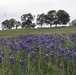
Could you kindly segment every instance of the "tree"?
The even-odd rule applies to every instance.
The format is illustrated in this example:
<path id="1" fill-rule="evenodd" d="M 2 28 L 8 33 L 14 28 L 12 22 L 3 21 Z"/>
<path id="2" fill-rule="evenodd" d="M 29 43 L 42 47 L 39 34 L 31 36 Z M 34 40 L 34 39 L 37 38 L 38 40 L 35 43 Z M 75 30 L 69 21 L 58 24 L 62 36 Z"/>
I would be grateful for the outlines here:
<path id="1" fill-rule="evenodd" d="M 76 26 L 76 19 L 75 19 L 71 22 L 70 22 L 69 26 Z"/>
<path id="2" fill-rule="evenodd" d="M 65 25 L 70 21 L 70 17 L 68 13 L 66 11 L 62 10 L 58 10 L 57 14 L 58 18 L 57 23 L 61 25 L 61 24 Z"/>
<path id="3" fill-rule="evenodd" d="M 45 17 L 45 23 L 50 24 L 50 27 L 53 25 L 57 17 L 56 12 L 55 10 L 50 10 L 52 11 L 48 11 Z"/>
<path id="4" fill-rule="evenodd" d="M 42 29 L 42 25 L 46 22 L 44 22 L 45 18 L 44 19 L 45 14 L 43 12 L 42 14 L 38 14 L 37 17 L 36 22 L 39 26 L 40 24 Z"/>
<path id="5" fill-rule="evenodd" d="M 9 29 L 9 30 L 13 27 L 15 27 L 15 19 L 13 18 L 9 20 L 7 19 L 2 22 L 2 29 Z"/>
<path id="6" fill-rule="evenodd" d="M 22 24 L 22 28 L 30 28 L 33 20 L 34 20 L 34 16 L 30 13 L 26 14 L 23 14 L 21 17 Z"/>
<path id="7" fill-rule="evenodd" d="M 16 29 L 22 24 L 18 21 L 15 21 L 15 25 Z"/>
<path id="8" fill-rule="evenodd" d="M 35 28 L 36 24 L 34 23 L 32 23 L 31 26 L 33 29 Z"/>
<path id="9" fill-rule="evenodd" d="M 6 21 L 5 19 L 2 23 L 2 29 L 5 30 L 3 29 L 8 29 L 9 22 L 8 18 Z"/>
<path id="10" fill-rule="evenodd" d="M 15 27 L 15 22 L 17 21 L 13 18 L 9 20 L 9 26 L 10 28 Z"/>

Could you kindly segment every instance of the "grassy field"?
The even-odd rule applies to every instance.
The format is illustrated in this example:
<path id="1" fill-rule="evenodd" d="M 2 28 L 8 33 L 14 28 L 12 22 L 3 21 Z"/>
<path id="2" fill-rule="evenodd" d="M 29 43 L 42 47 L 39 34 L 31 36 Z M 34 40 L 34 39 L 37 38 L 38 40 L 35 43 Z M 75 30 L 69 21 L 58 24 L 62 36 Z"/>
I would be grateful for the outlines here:
<path id="1" fill-rule="evenodd" d="M 1 30 L 0 33 L 0 37 L 2 37 L 15 36 L 25 34 L 48 34 L 59 33 L 59 34 L 71 32 L 76 32 L 76 27 L 60 27 L 54 28 L 56 27 L 52 28 L 45 28 L 31 29 L 19 29 L 15 30 L 17 29 L 13 30 Z"/>
<path id="2" fill-rule="evenodd" d="M 30 29 L 25 29 L 9 30 L 1 30 L 0 33 L 0 37 L 4 37 L 4 38 L 0 38 L 0 75 L 76 75 L 76 27 L 59 27 L 55 28 L 46 28 Z M 52 34 L 50 35 L 44 35 L 46 34 Z M 34 34 L 40 34 L 38 35 L 33 35 Z M 66 33 L 64 34 L 62 36 L 62 33 Z M 22 35 L 24 34 L 26 34 L 28 35 Z M 32 35 L 29 35 L 27 34 L 31 34 Z M 5 38 L 6 36 L 8 38 Z M 75 33 L 70 33 L 73 32 Z M 56 33 L 58 34 L 53 34 Z M 21 36 L 16 36 L 19 35 Z M 14 36 L 16 37 L 11 37 Z"/>

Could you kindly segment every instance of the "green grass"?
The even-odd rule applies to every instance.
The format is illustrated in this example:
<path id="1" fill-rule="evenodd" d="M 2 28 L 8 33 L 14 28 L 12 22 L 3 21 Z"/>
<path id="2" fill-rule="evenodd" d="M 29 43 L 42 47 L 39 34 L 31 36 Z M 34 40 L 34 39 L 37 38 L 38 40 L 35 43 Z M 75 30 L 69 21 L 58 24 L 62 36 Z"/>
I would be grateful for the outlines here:
<path id="1" fill-rule="evenodd" d="M 4 56 L 2 58 L 2 63 L 0 63 L 0 75 L 76 75 L 76 60 L 74 60 L 74 55 L 71 60 L 63 55 L 65 54 L 59 54 L 61 55 L 61 59 L 58 59 L 56 56 L 59 53 L 56 50 L 56 48 L 61 46 L 65 51 L 65 53 L 67 52 L 66 48 L 69 46 L 71 47 L 68 47 L 72 49 L 72 54 L 73 56 L 74 54 L 73 50 L 74 52 L 73 46 L 76 45 L 76 41 L 73 41 L 73 42 L 70 40 L 71 36 L 72 35 L 68 34 L 64 37 L 65 36 L 61 37 L 62 36 L 55 34 L 57 35 L 52 35 L 52 37 L 48 36 L 45 35 L 45 37 L 43 36 L 42 40 L 47 42 L 41 43 L 40 44 L 41 40 L 40 37 L 36 35 L 37 36 L 31 36 L 30 38 L 30 36 L 23 39 L 24 38 L 19 38 L 22 36 L 15 38 L 11 39 L 13 40 L 8 39 L 7 38 L 5 43 L 4 39 L 1 39 L 0 44 L 0 53 L 3 52 L 4 52 Z M 4 37 L 15 36 L 25 34 L 40 34 L 38 35 L 45 34 L 52 34 L 57 33 L 59 34 L 71 32 L 76 32 L 76 27 L 59 27 L 55 28 L 46 28 L 30 29 L 25 29 L 9 30 L 1 30 L 0 33 L 0 37 Z M 15 58 L 15 60 L 14 64 L 12 64 L 11 66 L 10 61 L 8 61 L 10 57 L 9 53 L 11 49 L 10 50 L 9 45 L 13 45 L 11 46 L 14 47 L 14 51 L 13 49 L 12 52 Z M 45 51 L 48 46 L 52 46 L 53 43 L 50 41 L 53 41 L 53 37 L 55 41 L 56 41 L 54 45 L 54 49 L 51 49 L 49 53 L 45 53 Z M 19 64 L 19 60 L 23 57 L 24 59 L 24 65 L 23 67 Z M 25 47 L 27 46 L 30 51 L 26 51 L 28 50 L 21 47 L 21 42 L 24 43 Z M 33 52 L 37 53 L 35 58 L 34 56 L 30 62 L 30 57 L 32 53 Z M 52 51 L 53 52 L 55 51 L 55 59 L 52 59 L 50 55 L 51 55 Z M 64 43 L 60 42 L 58 42 L 59 38 L 66 39 Z M 32 42 L 27 43 L 25 40 L 29 40 L 32 39 Z M 20 49 L 16 50 L 16 46 L 18 43 L 17 49 L 18 47 L 19 45 L 20 47 Z M 49 59 L 45 59 L 47 54 L 48 58 Z M 37 52 L 36 48 L 40 48 L 39 49 Z M 60 68 L 60 64 L 62 64 L 62 65 Z M 76 38 L 75 35 L 74 38 Z M 35 41 L 38 40 L 38 42 Z M 38 37 L 37 39 L 35 38 Z"/>
<path id="2" fill-rule="evenodd" d="M 15 36 L 25 34 L 50 34 L 59 33 L 59 34 L 71 32 L 76 32 L 76 27 L 56 27 L 58 28 L 54 27 L 52 28 L 44 28 L 30 29 L 21 29 L 7 30 L 1 30 L 0 33 L 0 37 L 4 37 Z"/>

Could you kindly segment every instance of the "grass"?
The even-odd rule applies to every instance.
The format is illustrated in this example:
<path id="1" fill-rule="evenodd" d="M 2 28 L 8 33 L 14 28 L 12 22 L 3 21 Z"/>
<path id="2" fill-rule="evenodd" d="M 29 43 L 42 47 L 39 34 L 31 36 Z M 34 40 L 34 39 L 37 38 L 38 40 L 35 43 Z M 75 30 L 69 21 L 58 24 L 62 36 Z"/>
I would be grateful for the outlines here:
<path id="1" fill-rule="evenodd" d="M 15 36 L 17 37 L 11 38 L 7 38 L 3 39 L 1 38 L 0 41 L 0 61 L 2 60 L 2 63 L 0 62 L 0 75 L 76 75 L 76 61 L 74 57 L 76 49 L 76 34 L 68 34 L 61 36 L 63 35 L 58 35 L 64 33 L 76 32 L 76 27 L 58 27 L 56 28 L 46 28 L 30 29 L 25 29 L 9 30 L 1 30 L 0 33 L 0 37 L 3 37 Z M 13 64 L 10 63 L 10 56 L 12 59 L 12 55 L 15 59 Z M 65 57 L 66 52 L 68 55 L 68 52 L 71 52 L 72 56 L 72 57 L 66 55 Z M 25 35 L 25 36 L 21 34 L 40 34 L 38 35 Z M 53 33 L 58 33 L 55 35 L 40 35 L 43 34 L 55 34 Z M 20 60 L 23 60 L 23 66 L 21 63 L 20 65 Z M 23 36 L 18 36 L 18 38 L 17 35 L 21 35 Z M 4 53 L 4 55 L 1 54 Z M 65 52 L 60 52 L 63 51 Z"/>
<path id="2" fill-rule="evenodd" d="M 52 28 L 44 28 L 30 29 L 21 29 L 7 30 L 1 30 L 0 33 L 0 37 L 4 37 L 15 36 L 25 34 L 48 34 L 59 33 L 59 34 L 71 32 L 76 32 L 76 27 L 56 27 L 58 28 L 54 27 Z"/>

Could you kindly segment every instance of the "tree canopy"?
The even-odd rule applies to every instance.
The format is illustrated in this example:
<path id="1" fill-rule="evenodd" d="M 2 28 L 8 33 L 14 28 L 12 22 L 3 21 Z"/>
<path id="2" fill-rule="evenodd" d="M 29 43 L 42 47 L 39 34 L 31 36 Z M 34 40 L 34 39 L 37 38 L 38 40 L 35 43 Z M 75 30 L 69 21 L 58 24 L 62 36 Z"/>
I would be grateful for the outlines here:
<path id="1" fill-rule="evenodd" d="M 50 25 L 50 27 L 54 24 L 54 20 L 55 21 L 57 17 L 56 12 L 55 10 L 50 10 L 52 11 L 48 11 L 46 17 L 47 15 L 46 22 L 46 23 Z"/>
<path id="2" fill-rule="evenodd" d="M 57 14 L 58 18 L 58 24 L 62 24 L 65 25 L 70 21 L 70 17 L 68 13 L 66 11 L 62 10 L 58 10 Z"/>
<path id="3" fill-rule="evenodd" d="M 2 22 L 2 29 L 9 29 L 9 30 L 13 27 L 15 27 L 15 19 L 13 18 L 9 20 L 7 18 L 6 20 Z"/>
<path id="4" fill-rule="evenodd" d="M 73 22 L 70 22 L 69 26 L 76 26 L 76 19 L 75 19 L 73 20 L 71 21 Z"/>
<path id="5" fill-rule="evenodd" d="M 34 20 L 34 16 L 30 13 L 26 14 L 24 14 L 21 16 L 22 28 L 30 28 L 33 20 Z"/>
<path id="6" fill-rule="evenodd" d="M 36 24 L 41 26 L 41 28 L 44 24 L 49 25 L 50 25 L 50 27 L 53 25 L 57 26 L 57 24 L 61 25 L 65 25 L 70 21 L 70 17 L 68 13 L 66 11 L 62 10 L 57 10 L 59 11 L 53 10 L 48 11 L 45 15 L 45 13 L 38 14 L 36 18 L 36 23 L 33 23 L 33 22 L 35 18 L 35 16 L 30 13 L 24 14 L 21 16 L 21 23 L 20 21 L 16 21 L 14 18 L 8 19 L 10 20 L 7 19 L 2 22 L 2 29 L 9 29 L 9 30 L 13 28 L 14 26 L 17 30 L 18 26 L 21 26 L 23 28 L 32 28 L 33 26 L 33 29 L 36 25 Z M 74 21 L 73 24 L 74 26 Z"/>
<path id="7" fill-rule="evenodd" d="M 42 14 L 38 14 L 37 17 L 36 22 L 39 26 L 40 24 L 42 29 L 42 25 L 44 24 L 45 17 L 44 19 L 45 14 L 43 12 Z"/>

